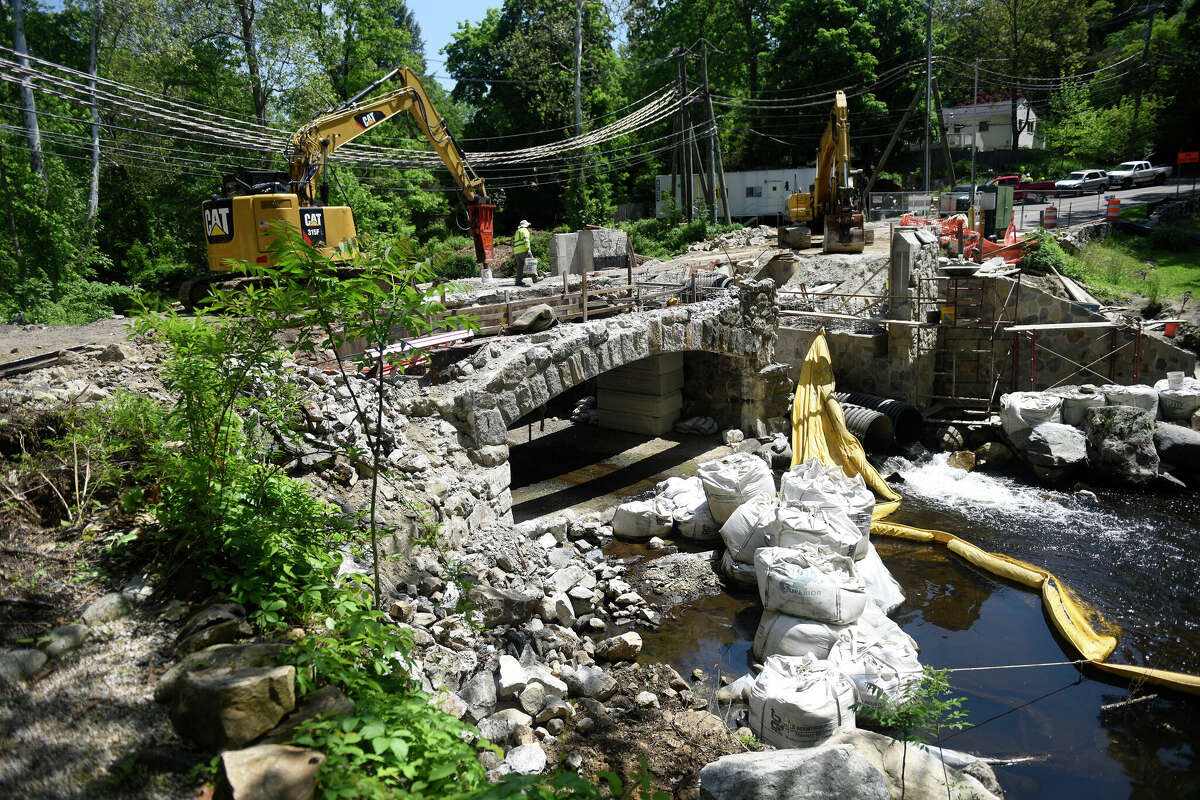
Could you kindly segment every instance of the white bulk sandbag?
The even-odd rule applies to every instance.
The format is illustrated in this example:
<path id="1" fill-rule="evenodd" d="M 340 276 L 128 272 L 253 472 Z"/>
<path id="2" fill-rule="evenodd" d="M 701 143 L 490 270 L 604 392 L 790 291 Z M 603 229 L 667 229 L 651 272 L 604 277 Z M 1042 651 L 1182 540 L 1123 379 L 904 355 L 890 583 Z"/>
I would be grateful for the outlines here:
<path id="1" fill-rule="evenodd" d="M 747 564 L 733 559 L 731 553 L 727 549 L 722 558 L 722 571 L 726 579 L 743 588 L 752 589 L 757 588 L 757 574 L 753 564 Z"/>
<path id="2" fill-rule="evenodd" d="M 753 564 L 754 553 L 758 548 L 766 545 L 766 536 L 767 528 L 774 519 L 775 511 L 778 507 L 778 500 L 772 495 L 762 494 L 739 506 L 730 516 L 720 529 L 720 534 L 727 548 L 727 554 L 731 554 L 734 559 L 744 564 Z"/>
<path id="3" fill-rule="evenodd" d="M 884 641 L 893 643 L 896 647 L 905 647 L 910 648 L 914 651 L 920 651 L 914 639 L 901 629 L 899 625 L 874 604 L 869 602 L 858 620 L 847 628 L 843 639 L 852 637 L 862 641 Z"/>
<path id="4" fill-rule="evenodd" d="M 773 655 L 799 656 L 808 655 L 823 659 L 827 657 L 834 644 L 843 633 L 849 635 L 851 625 L 839 625 L 801 618 L 773 611 L 764 611 L 755 635 L 753 651 L 757 658 L 764 659 Z"/>
<path id="5" fill-rule="evenodd" d="M 1034 427 L 1045 422 L 1062 422 L 1061 413 L 1062 399 L 1048 393 L 1033 392 L 1013 392 L 1001 396 L 1001 420 L 1004 432 L 1010 437 L 1026 434 Z"/>
<path id="6" fill-rule="evenodd" d="M 821 744 L 839 730 L 849 730 L 855 727 L 853 682 L 826 663 L 809 657 L 789 658 L 776 656 L 767 659 L 749 694 L 750 727 L 759 740 L 779 748 L 806 748 Z"/>
<path id="7" fill-rule="evenodd" d="M 1050 393 L 1061 398 L 1061 414 L 1063 423 L 1076 427 L 1083 427 L 1088 408 L 1106 405 L 1106 399 L 1104 394 L 1091 385 L 1078 386 L 1059 387 L 1050 391 Z"/>
<path id="8" fill-rule="evenodd" d="M 736 453 L 699 465 L 697 475 L 702 482 L 713 518 L 722 526 L 739 506 L 758 495 L 775 495 L 775 485 L 770 468 L 760 459 L 750 453 Z"/>
<path id="9" fill-rule="evenodd" d="M 866 544 L 860 530 L 841 509 L 833 508 L 781 506 L 775 510 L 774 517 L 769 523 L 766 536 L 767 544 L 774 547 L 794 547 L 801 542 L 823 546 L 835 553 L 853 558 L 866 554 Z"/>
<path id="10" fill-rule="evenodd" d="M 700 541 L 710 541 L 719 537 L 719 528 L 712 516 L 705 495 L 701 490 L 696 492 L 677 495 L 675 499 L 676 504 L 673 513 L 673 519 L 680 534 L 685 538 Z"/>
<path id="11" fill-rule="evenodd" d="M 1200 380 L 1184 376 L 1181 388 L 1171 389 L 1166 378 L 1155 383 L 1154 388 L 1158 393 L 1160 413 L 1165 420 L 1190 420 L 1191 416 L 1200 406 Z"/>
<path id="12" fill-rule="evenodd" d="M 922 679 L 923 671 L 915 647 L 907 637 L 888 636 L 876 638 L 856 635 L 843 637 L 832 647 L 828 661 L 853 681 L 858 702 L 878 708 L 886 699 L 896 704 L 905 701 Z"/>
<path id="13" fill-rule="evenodd" d="M 887 615 L 893 612 L 905 599 L 900 586 L 887 569 L 873 544 L 869 544 L 867 553 L 863 559 L 854 563 L 859 575 L 863 581 L 868 595 L 876 606 Z"/>
<path id="14" fill-rule="evenodd" d="M 875 501 L 875 496 L 866 485 L 861 475 L 847 476 L 840 467 L 826 465 L 814 457 L 803 464 L 791 468 L 781 476 L 780 496 L 783 504 L 841 508 L 859 528 L 863 537 L 859 558 L 865 553 Z"/>
<path id="15" fill-rule="evenodd" d="M 657 498 L 672 500 L 679 496 L 686 494 L 703 493 L 703 486 L 697 477 L 685 478 L 672 476 L 656 485 Z"/>
<path id="16" fill-rule="evenodd" d="M 1149 386 L 1141 385 L 1120 386 L 1116 385 L 1106 385 L 1100 388 L 1106 398 L 1106 404 L 1112 406 L 1131 406 L 1143 409 L 1149 412 L 1151 416 L 1156 418 L 1158 414 L 1158 391 Z"/>
<path id="17" fill-rule="evenodd" d="M 645 540 L 656 536 L 664 537 L 669 535 L 673 525 L 672 508 L 667 502 L 657 501 L 633 501 L 624 503 L 617 507 L 612 523 L 613 531 L 616 536 L 628 539 Z"/>
<path id="18" fill-rule="evenodd" d="M 800 544 L 794 549 L 767 547 L 759 549 L 754 557 L 761 601 L 766 610 L 782 612 L 794 616 L 842 625 L 848 624 L 858 619 L 868 601 L 865 585 L 857 573 L 853 560 L 812 544 Z"/>

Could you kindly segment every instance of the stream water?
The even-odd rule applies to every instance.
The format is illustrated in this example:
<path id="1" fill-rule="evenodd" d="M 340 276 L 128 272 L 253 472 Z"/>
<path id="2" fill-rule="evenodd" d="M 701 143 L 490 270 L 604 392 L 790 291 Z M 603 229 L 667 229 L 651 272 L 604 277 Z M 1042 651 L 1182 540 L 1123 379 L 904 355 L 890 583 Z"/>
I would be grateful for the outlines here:
<path id="1" fill-rule="evenodd" d="M 947 467 L 945 456 L 891 458 L 879 466 L 884 476 L 897 472 L 905 479 L 894 484 L 906 499 L 893 519 L 916 526 L 950 531 L 989 550 L 1010 554 L 1050 570 L 1100 612 L 1119 640 L 1111 660 L 1195 673 L 1200 671 L 1200 498 L 1196 493 L 1156 496 L 1096 490 L 1098 503 L 1069 492 L 1050 491 L 992 475 L 964 472 Z M 990 669 L 953 672 L 950 683 L 964 701 L 972 728 L 948 735 L 945 745 L 999 758 L 1035 758 L 996 769 L 1009 797 L 1159 798 L 1200 796 L 1200 699 L 1145 686 L 1135 692 L 1155 698 L 1108 709 L 1102 707 L 1130 699 L 1129 685 L 1065 665 L 1017 669 Z M 939 549 L 876 536 L 876 546 L 908 598 L 894 617 L 919 644 L 923 663 L 940 668 L 972 668 L 1068 661 L 1077 657 L 1050 629 L 1037 594 L 979 571 Z M 752 664 L 751 641 L 761 613 L 754 594 L 724 594 L 694 602 L 659 631 L 645 636 L 644 659 L 672 663 L 683 672 L 698 667 L 740 675 Z"/>

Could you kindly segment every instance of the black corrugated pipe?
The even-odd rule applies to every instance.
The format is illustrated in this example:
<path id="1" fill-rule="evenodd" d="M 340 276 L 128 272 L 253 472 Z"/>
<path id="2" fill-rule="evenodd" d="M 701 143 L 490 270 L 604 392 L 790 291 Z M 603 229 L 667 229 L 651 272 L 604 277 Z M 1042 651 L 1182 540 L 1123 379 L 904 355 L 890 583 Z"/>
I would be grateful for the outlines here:
<path id="1" fill-rule="evenodd" d="M 892 422 L 895 439 L 903 445 L 920 439 L 923 416 L 916 408 L 905 402 L 860 392 L 834 392 L 835 398 L 844 405 L 848 403 L 877 411 L 886 415 Z"/>
<path id="2" fill-rule="evenodd" d="M 892 420 L 883 413 L 861 406 L 847 403 L 843 401 L 842 405 L 847 427 L 862 442 L 865 449 L 876 452 L 886 452 L 894 442 L 894 432 Z"/>

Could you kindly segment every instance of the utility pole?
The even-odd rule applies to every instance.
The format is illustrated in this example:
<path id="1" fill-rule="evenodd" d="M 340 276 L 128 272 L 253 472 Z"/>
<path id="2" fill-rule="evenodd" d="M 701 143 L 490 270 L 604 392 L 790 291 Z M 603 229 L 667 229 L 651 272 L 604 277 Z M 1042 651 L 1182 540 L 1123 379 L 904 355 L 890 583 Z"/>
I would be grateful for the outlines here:
<path id="1" fill-rule="evenodd" d="M 20 93 L 23 122 L 30 151 L 31 169 L 38 174 L 44 183 L 46 177 L 40 137 L 40 132 L 32 87 L 27 74 L 22 74 L 20 81 Z M 12 0 L 12 6 L 14 30 L 13 39 L 18 63 L 22 69 L 28 71 L 29 67 L 23 19 L 23 0 Z"/>
<path id="2" fill-rule="evenodd" d="M 100 121 L 95 90 L 98 67 L 97 47 L 103 13 L 103 0 L 92 0 L 92 27 L 89 52 L 89 75 L 88 84 L 90 97 L 91 139 L 91 178 L 89 188 L 87 220 L 91 222 L 95 218 L 98 211 L 100 163 L 99 125 Z"/>
<path id="3" fill-rule="evenodd" d="M 681 110 L 682 132 L 684 184 L 685 218 L 687 222 L 692 222 L 694 218 L 694 182 L 693 177 L 692 138 L 693 132 L 688 101 L 682 104 Z M 686 98 L 688 93 L 687 78 L 687 53 L 680 60 L 682 94 Z"/>
<path id="4" fill-rule="evenodd" d="M 926 2 L 927 15 L 926 26 L 926 74 L 924 142 L 924 191 L 927 196 L 930 192 L 930 174 L 931 170 L 930 149 L 931 144 L 930 133 L 930 116 L 932 109 L 932 6 L 930 2 Z"/>
<path id="5" fill-rule="evenodd" d="M 582 13 L 584 0 L 577 0 L 576 5 L 575 51 L 574 92 L 574 107 L 576 134 L 581 136 L 583 132 L 581 98 L 581 72 L 582 50 Z M 584 173 L 584 160 L 581 156 L 579 164 L 579 173 L 578 177 L 581 192 L 583 187 Z"/>
<path id="6" fill-rule="evenodd" d="M 979 58 L 976 56 L 974 66 L 974 78 L 972 102 L 972 115 L 974 122 L 972 133 L 971 158 L 971 190 L 969 210 L 971 227 L 974 228 L 976 211 L 976 194 L 977 190 L 976 177 L 976 149 L 979 130 L 979 121 L 977 113 L 979 70 Z"/>
<path id="7" fill-rule="evenodd" d="M 1142 98 L 1142 91 L 1144 80 L 1135 80 L 1135 104 L 1129 132 L 1128 146 L 1127 150 L 1131 152 L 1138 130 L 1138 120 Z M 1142 68 L 1146 65 L 1151 42 L 1152 27 L 1153 21 L 1159 6 L 1152 6 L 1149 10 L 1149 15 L 1147 19 L 1144 34 L 1144 45 L 1141 60 Z"/>
<path id="8" fill-rule="evenodd" d="M 702 55 L 702 74 L 710 131 L 710 159 L 713 171 L 712 182 L 714 194 L 719 196 L 723 210 L 723 220 L 726 225 L 731 222 L 727 188 L 715 117 L 712 104 L 708 77 L 707 60 L 708 42 L 702 39 L 703 46 Z M 717 220 L 716 203 L 713 203 L 713 221 Z"/>

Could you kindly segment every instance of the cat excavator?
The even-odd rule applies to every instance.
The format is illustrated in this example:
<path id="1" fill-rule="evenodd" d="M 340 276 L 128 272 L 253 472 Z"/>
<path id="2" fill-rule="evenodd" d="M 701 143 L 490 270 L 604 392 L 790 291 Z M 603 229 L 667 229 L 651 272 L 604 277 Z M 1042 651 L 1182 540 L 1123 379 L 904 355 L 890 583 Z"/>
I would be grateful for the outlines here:
<path id="1" fill-rule="evenodd" d="M 477 262 L 484 268 L 493 258 L 492 225 L 494 206 L 487 197 L 483 180 L 477 177 L 412 70 L 402 65 L 341 104 L 313 118 L 293 135 L 287 153 L 288 171 L 244 170 L 223 177 L 223 196 L 216 195 L 202 204 L 209 273 L 185 282 L 178 295 L 185 308 L 191 308 L 207 294 L 209 285 L 237 277 L 237 261 L 270 266 L 274 224 L 281 220 L 301 233 L 306 242 L 336 258 L 339 245 L 355 238 L 357 233 L 352 210 L 346 206 L 328 205 L 327 162 L 336 150 L 385 121 L 407 110 L 451 174 L 466 201 L 473 234 Z M 382 85 L 396 80 L 401 86 L 370 100 L 363 100 Z"/>
<path id="2" fill-rule="evenodd" d="M 864 225 L 860 199 L 854 187 L 854 178 L 862 172 L 850 169 L 848 107 L 844 92 L 838 91 L 818 149 L 815 181 L 809 193 L 795 192 L 788 199 L 788 216 L 793 225 L 781 226 L 778 231 L 780 245 L 800 249 L 811 246 L 811 225 L 824 225 L 823 253 L 861 253 L 864 249 Z"/>

